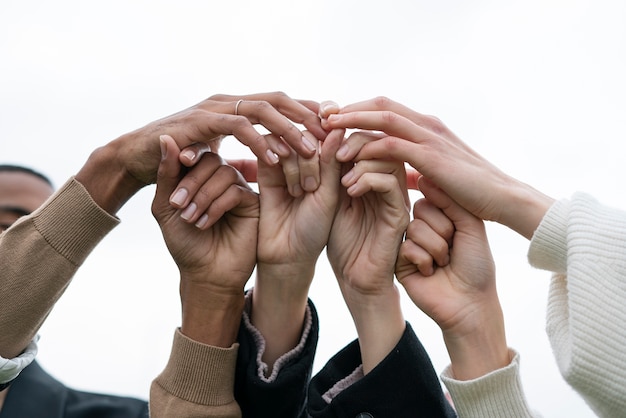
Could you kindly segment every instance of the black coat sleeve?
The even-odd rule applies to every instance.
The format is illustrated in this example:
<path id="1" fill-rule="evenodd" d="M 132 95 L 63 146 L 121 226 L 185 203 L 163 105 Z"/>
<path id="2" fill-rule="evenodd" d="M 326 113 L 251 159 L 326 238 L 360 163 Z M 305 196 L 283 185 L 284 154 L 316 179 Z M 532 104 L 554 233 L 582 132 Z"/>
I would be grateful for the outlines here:
<path id="1" fill-rule="evenodd" d="M 456 417 L 455 412 L 445 397 L 440 382 L 427 353 L 408 322 L 405 331 L 395 348 L 372 371 L 336 395 L 329 404 L 323 399 L 323 395 L 338 382 L 350 375 L 362 362 L 358 340 L 354 341 L 334 356 L 312 380 L 309 387 L 309 399 L 308 412 L 312 418 L 353 418 L 362 413 L 369 413 L 373 418 L 390 417 L 396 418 L 413 417 Z"/>
<path id="2" fill-rule="evenodd" d="M 275 380 L 268 382 L 264 381 L 259 377 L 256 359 L 258 350 L 255 340 L 242 321 L 239 332 L 238 339 L 240 345 L 238 353 L 235 382 L 235 398 L 240 406 L 243 418 L 294 418 L 306 416 L 307 389 L 312 373 L 313 362 L 318 339 L 319 323 L 317 313 L 313 304 L 309 299 L 308 305 L 310 309 L 312 320 L 312 324 L 303 349 L 298 356 L 283 364 Z"/>

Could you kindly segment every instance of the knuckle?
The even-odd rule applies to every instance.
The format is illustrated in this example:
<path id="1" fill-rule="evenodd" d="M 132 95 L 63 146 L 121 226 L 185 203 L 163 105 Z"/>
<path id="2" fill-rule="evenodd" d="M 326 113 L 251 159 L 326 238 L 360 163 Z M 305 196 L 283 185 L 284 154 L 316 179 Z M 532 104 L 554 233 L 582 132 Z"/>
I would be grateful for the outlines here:
<path id="1" fill-rule="evenodd" d="M 375 108 L 380 109 L 386 109 L 390 106 L 391 102 L 391 101 L 388 97 L 384 96 L 379 96 L 375 98 L 374 97 L 373 101 Z"/>
<path id="2" fill-rule="evenodd" d="M 388 123 L 391 124 L 395 123 L 397 121 L 398 117 L 398 115 L 391 111 L 385 110 L 387 111 L 383 111 L 382 116 L 383 121 Z"/>
<path id="3" fill-rule="evenodd" d="M 441 134 L 445 132 L 446 132 L 447 128 L 445 125 L 438 117 L 430 115 L 426 115 L 424 121 L 424 122 L 426 126 L 425 127 L 437 134 Z"/>

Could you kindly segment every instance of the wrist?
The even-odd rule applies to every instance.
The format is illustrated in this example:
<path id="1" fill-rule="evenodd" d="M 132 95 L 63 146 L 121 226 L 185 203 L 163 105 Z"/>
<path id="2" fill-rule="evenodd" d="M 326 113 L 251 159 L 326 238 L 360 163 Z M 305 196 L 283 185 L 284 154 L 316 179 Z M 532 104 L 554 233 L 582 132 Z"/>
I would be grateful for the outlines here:
<path id="1" fill-rule="evenodd" d="M 384 292 L 366 294 L 350 289 L 341 288 L 343 295 L 354 322 L 357 331 L 361 353 L 364 374 L 370 373 L 393 349 L 401 338 L 406 327 L 406 323 L 402 311 L 400 301 L 400 294 L 395 286 L 392 286 Z"/>
<path id="2" fill-rule="evenodd" d="M 114 216 L 120 208 L 138 191 L 146 185 L 130 175 L 122 163 L 123 159 L 119 157 L 118 147 L 119 139 L 93 151 L 85 164 L 76 175 L 75 179 L 82 184 L 96 203 L 103 209 Z"/>
<path id="3" fill-rule="evenodd" d="M 182 319 L 181 332 L 191 339 L 209 345 L 220 347 L 231 347 L 236 341 L 244 306 L 244 298 L 243 289 L 232 289 L 206 284 L 187 283 L 181 279 L 181 289 Z"/>
<path id="4" fill-rule="evenodd" d="M 444 339 L 451 361 L 451 369 L 455 379 L 460 380 L 468 380 L 477 378 L 504 367 L 510 363 L 509 351 L 506 339 L 503 315 L 499 305 L 467 320 L 475 325 L 459 327 L 455 331 L 448 330 L 443 332 Z"/>
<path id="5" fill-rule="evenodd" d="M 517 232 L 528 239 L 531 239 L 535 231 L 543 218 L 555 200 L 530 186 L 522 182 L 515 180 L 515 186 L 509 187 L 502 191 L 505 196 L 510 196 L 506 199 L 508 203 L 501 213 L 500 219 L 495 220 L 502 224 Z"/>
<path id="6" fill-rule="evenodd" d="M 314 272 L 314 266 L 301 266 L 297 269 L 295 265 L 265 265 L 261 262 L 257 267 L 257 275 L 252 295 L 252 308 L 250 318 L 252 323 L 266 339 L 266 351 L 263 358 L 270 367 L 274 360 L 297 345 L 301 335 L 308 299 L 308 292 Z"/>

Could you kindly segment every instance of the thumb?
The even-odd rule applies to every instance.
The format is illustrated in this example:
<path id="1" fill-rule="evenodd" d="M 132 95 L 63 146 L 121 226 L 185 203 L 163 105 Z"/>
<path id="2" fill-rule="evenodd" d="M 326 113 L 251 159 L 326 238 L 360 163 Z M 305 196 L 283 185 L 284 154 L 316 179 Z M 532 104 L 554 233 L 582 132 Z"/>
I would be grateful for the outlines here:
<path id="1" fill-rule="evenodd" d="M 438 208 L 442 210 L 447 217 L 453 222 L 458 230 L 458 224 L 469 220 L 474 221 L 479 219 L 467 211 L 457 203 L 432 181 L 424 176 L 420 176 L 418 182 L 418 186 L 425 198 Z"/>

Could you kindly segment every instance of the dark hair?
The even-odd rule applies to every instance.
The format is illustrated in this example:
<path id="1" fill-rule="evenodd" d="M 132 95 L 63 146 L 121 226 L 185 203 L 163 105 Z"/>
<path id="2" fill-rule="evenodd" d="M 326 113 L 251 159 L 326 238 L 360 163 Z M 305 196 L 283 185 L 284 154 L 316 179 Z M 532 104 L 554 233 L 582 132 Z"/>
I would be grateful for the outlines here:
<path id="1" fill-rule="evenodd" d="M 52 181 L 46 176 L 39 172 L 27 167 L 7 164 L 0 164 L 0 172 L 14 172 L 28 174 L 32 175 L 42 180 L 47 183 L 50 187 L 54 188 Z"/>

